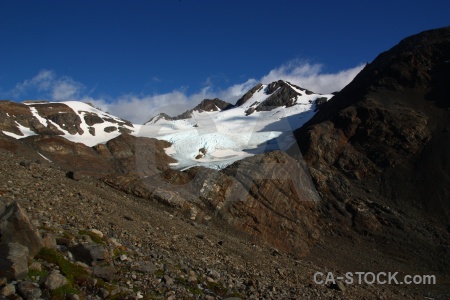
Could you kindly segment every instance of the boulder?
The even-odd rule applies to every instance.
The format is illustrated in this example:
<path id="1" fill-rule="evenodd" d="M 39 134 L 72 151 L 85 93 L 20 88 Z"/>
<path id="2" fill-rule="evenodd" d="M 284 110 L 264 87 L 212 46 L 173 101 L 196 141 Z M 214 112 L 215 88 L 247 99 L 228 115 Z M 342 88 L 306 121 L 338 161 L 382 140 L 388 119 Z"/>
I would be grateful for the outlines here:
<path id="1" fill-rule="evenodd" d="M 109 257 L 108 252 L 103 246 L 96 244 L 78 244 L 70 248 L 71 253 L 73 254 L 76 259 L 83 262 L 91 265 L 107 260 Z"/>
<path id="2" fill-rule="evenodd" d="M 22 281 L 17 284 L 17 290 L 19 294 L 23 297 L 28 300 L 33 300 L 38 299 L 41 297 L 42 293 L 37 283 L 26 281 Z"/>
<path id="3" fill-rule="evenodd" d="M 6 207 L 0 217 L 0 243 L 18 243 L 28 248 L 30 257 L 34 257 L 40 250 L 43 246 L 42 240 L 38 231 L 30 221 L 22 207 L 16 202 Z"/>
<path id="4" fill-rule="evenodd" d="M 117 272 L 115 268 L 111 266 L 95 266 L 93 269 L 93 273 L 95 276 L 100 278 L 108 282 L 113 282 L 116 272 Z"/>
<path id="5" fill-rule="evenodd" d="M 47 289 L 52 290 L 54 290 L 58 288 L 63 286 L 68 283 L 67 279 L 57 271 L 52 271 L 46 279 L 44 283 L 44 285 Z"/>
<path id="6" fill-rule="evenodd" d="M 156 270 L 156 268 L 154 264 L 148 261 L 137 261 L 133 267 L 133 269 L 139 272 L 153 274 Z"/>
<path id="7" fill-rule="evenodd" d="M 15 280 L 23 278 L 27 275 L 28 271 L 28 260 L 29 252 L 28 248 L 20 244 L 16 243 L 2 243 L 0 246 L 0 277 L 4 277 L 11 280 Z"/>
<path id="8" fill-rule="evenodd" d="M 11 283 L 7 285 L 0 290 L 0 295 L 1 299 L 5 299 L 3 297 L 7 297 L 15 294 L 16 293 L 16 289 L 14 284 Z"/>

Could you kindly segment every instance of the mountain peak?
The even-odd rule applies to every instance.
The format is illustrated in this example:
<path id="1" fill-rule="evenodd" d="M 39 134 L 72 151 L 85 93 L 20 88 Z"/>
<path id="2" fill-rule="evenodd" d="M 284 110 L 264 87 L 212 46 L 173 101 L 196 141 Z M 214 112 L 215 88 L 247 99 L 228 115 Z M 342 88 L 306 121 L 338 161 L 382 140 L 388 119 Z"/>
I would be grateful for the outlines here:
<path id="1" fill-rule="evenodd" d="M 324 97 L 309 90 L 300 87 L 285 80 L 279 80 L 268 84 L 264 84 L 260 83 L 255 86 L 237 101 L 236 105 L 246 109 L 246 115 L 249 115 L 256 111 L 269 111 L 277 107 L 290 107 L 300 103 L 309 104 L 314 102 L 319 98 L 331 98 L 331 95 Z"/>
<path id="2" fill-rule="evenodd" d="M 291 106 L 295 103 L 291 103 L 292 98 L 298 95 L 312 95 L 316 93 L 300 87 L 285 80 L 277 80 L 279 81 L 274 81 L 268 84 L 259 83 L 256 85 L 239 99 L 234 106 L 242 106 L 258 93 L 263 93 L 267 99 L 280 89 L 283 91 L 281 91 L 282 97 L 274 97 L 278 100 L 268 102 L 260 108 L 268 106 Z M 262 100 L 258 102 L 262 104 Z M 279 98 L 285 98 L 282 100 Z"/>
<path id="3" fill-rule="evenodd" d="M 149 121 L 145 122 L 146 125 L 151 124 L 153 124 L 157 122 L 162 119 L 170 121 L 174 119 L 173 118 L 165 113 L 160 113 L 155 116 L 149 119 Z"/>
<path id="4" fill-rule="evenodd" d="M 239 99 L 236 103 L 235 106 L 241 106 L 247 102 L 254 94 L 263 88 L 263 84 L 261 83 L 259 83 L 256 85 Z"/>
<path id="5" fill-rule="evenodd" d="M 193 112 L 195 111 L 200 112 L 208 112 L 225 110 L 233 107 L 233 105 L 227 102 L 217 98 L 213 98 L 215 99 L 205 99 L 200 103 L 192 109 L 188 110 L 181 114 L 177 116 L 172 118 L 173 120 L 186 119 L 190 118 L 193 116 Z"/>

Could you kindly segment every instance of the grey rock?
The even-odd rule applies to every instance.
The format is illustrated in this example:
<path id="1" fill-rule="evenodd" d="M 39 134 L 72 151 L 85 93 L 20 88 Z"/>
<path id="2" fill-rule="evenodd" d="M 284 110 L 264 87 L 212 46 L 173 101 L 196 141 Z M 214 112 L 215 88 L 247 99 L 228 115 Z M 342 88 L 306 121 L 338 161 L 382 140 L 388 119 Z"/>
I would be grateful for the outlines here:
<path id="1" fill-rule="evenodd" d="M 95 266 L 93 269 L 93 273 L 95 276 L 100 278 L 108 282 L 112 282 L 114 279 L 116 273 L 116 269 L 114 267 L 110 266 Z"/>
<path id="2" fill-rule="evenodd" d="M 81 172 L 78 172 L 70 171 L 66 173 L 66 176 L 71 179 L 77 181 L 78 181 L 83 178 L 82 174 L 79 173 Z"/>
<path id="3" fill-rule="evenodd" d="M 42 242 L 44 247 L 47 248 L 56 249 L 57 247 L 57 245 L 55 237 L 51 234 L 47 232 L 46 232 L 42 234 Z"/>
<path id="4" fill-rule="evenodd" d="M 4 277 L 8 279 L 20 279 L 26 276 L 28 272 L 28 260 L 29 252 L 28 248 L 24 246 L 17 243 L 8 243 L 6 244 L 0 244 L 0 277 Z"/>
<path id="5" fill-rule="evenodd" d="M 42 296 L 42 291 L 40 289 L 38 284 L 36 283 L 25 281 L 23 281 L 18 283 L 17 288 L 19 294 L 26 299 L 31 300 L 38 299 Z"/>
<path id="6" fill-rule="evenodd" d="M 168 285 L 172 285 L 174 282 L 174 281 L 170 276 L 166 275 L 164 275 L 162 279 L 162 281 Z"/>
<path id="7" fill-rule="evenodd" d="M 0 297 L 7 297 L 16 293 L 16 289 L 14 285 L 11 283 L 7 285 L 0 290 Z"/>
<path id="8" fill-rule="evenodd" d="M 344 283 L 340 281 L 336 281 L 336 283 L 337 284 L 333 285 L 333 288 L 342 292 L 343 293 L 345 293 L 346 289 Z"/>
<path id="9" fill-rule="evenodd" d="M 153 263 L 146 261 L 137 261 L 133 268 L 136 271 L 144 273 L 151 273 L 153 274 L 156 270 L 156 268 Z"/>
<path id="10" fill-rule="evenodd" d="M 103 299 L 106 299 L 109 295 L 110 294 L 109 291 L 103 288 L 100 288 L 100 294 Z"/>
<path id="11" fill-rule="evenodd" d="M 98 262 L 105 261 L 108 257 L 108 253 L 106 249 L 102 246 L 97 244 L 78 244 L 70 249 L 72 253 L 76 259 L 91 265 Z"/>
<path id="12" fill-rule="evenodd" d="M 35 261 L 31 263 L 29 267 L 30 270 L 41 271 L 42 269 L 42 264 L 39 262 Z"/>
<path id="13" fill-rule="evenodd" d="M 0 216 L 0 243 L 18 243 L 28 248 L 30 257 L 34 257 L 38 253 L 43 246 L 42 240 L 36 228 L 32 224 L 22 207 L 16 202 L 15 202 L 5 208 L 4 212 Z"/>
<path id="14" fill-rule="evenodd" d="M 54 290 L 68 283 L 67 279 L 62 275 L 59 273 L 55 271 L 52 271 L 46 279 L 44 283 L 44 285 L 47 289 L 52 290 Z"/>
<path id="15" fill-rule="evenodd" d="M 81 298 L 76 294 L 70 294 L 68 295 L 67 295 L 66 299 L 69 300 L 78 300 Z"/>
<path id="16" fill-rule="evenodd" d="M 213 277 L 211 278 L 217 279 L 221 277 L 220 273 L 215 270 L 211 269 L 208 269 L 207 272 L 208 276 Z"/>

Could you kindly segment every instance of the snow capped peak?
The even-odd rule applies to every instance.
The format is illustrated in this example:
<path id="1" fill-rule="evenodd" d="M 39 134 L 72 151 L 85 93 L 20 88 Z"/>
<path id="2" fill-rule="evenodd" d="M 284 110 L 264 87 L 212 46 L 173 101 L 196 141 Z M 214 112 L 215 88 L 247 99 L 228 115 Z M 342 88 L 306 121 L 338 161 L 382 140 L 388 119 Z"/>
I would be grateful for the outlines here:
<path id="1" fill-rule="evenodd" d="M 145 125 L 136 125 L 100 110 L 87 103 L 75 101 L 60 102 L 30 101 L 21 104 L 10 101 L 0 101 L 0 117 L 3 117 L 0 128 L 3 133 L 18 139 L 37 134 L 59 135 L 69 140 L 91 146 L 105 142 L 123 133 L 127 133 L 140 137 L 149 137 L 167 141 L 173 144 L 166 152 L 178 161 L 173 167 L 183 169 L 195 166 L 203 166 L 219 169 L 245 157 L 277 149 L 286 150 L 295 143 L 293 131 L 301 126 L 313 116 L 319 103 L 323 103 L 333 96 L 316 94 L 284 80 L 280 80 L 267 84 L 259 83 L 239 99 L 235 106 L 220 99 L 206 99 L 193 108 L 175 117 L 162 113 L 152 118 Z"/>
<path id="2" fill-rule="evenodd" d="M 164 113 L 160 113 L 158 114 L 150 119 L 150 120 L 143 124 L 145 125 L 149 125 L 157 123 L 160 120 L 173 120 L 173 118 L 168 115 Z"/>
<path id="3" fill-rule="evenodd" d="M 206 99 L 194 108 L 174 118 L 166 118 L 162 113 L 140 128 L 138 135 L 165 140 L 173 144 L 167 152 L 179 162 L 172 166 L 179 169 L 183 169 L 195 166 L 203 166 L 219 169 L 245 157 L 277 149 L 286 150 L 294 144 L 295 140 L 292 133 L 311 118 L 315 114 L 316 99 L 327 100 L 333 96 L 316 94 L 286 81 L 279 80 L 269 84 L 259 83 L 238 100 L 235 106 L 218 99 Z"/>

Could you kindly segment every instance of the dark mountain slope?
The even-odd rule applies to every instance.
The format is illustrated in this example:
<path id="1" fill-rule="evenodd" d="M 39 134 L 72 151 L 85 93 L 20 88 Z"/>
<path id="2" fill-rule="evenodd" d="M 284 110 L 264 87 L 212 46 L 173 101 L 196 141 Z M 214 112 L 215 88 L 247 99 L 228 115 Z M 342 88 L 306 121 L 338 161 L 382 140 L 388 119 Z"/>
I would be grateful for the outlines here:
<path id="1" fill-rule="evenodd" d="M 449 249 L 448 245 L 450 216 L 450 27 L 422 32 L 405 39 L 390 50 L 381 54 L 371 63 L 366 66 L 350 84 L 323 106 L 313 118 L 294 133 L 318 189 L 325 201 L 324 214 L 328 219 L 338 221 L 340 231 L 353 227 L 357 231 L 377 238 L 384 250 L 404 254 L 406 249 L 422 256 L 422 260 L 434 265 L 438 269 L 448 265 Z"/>

